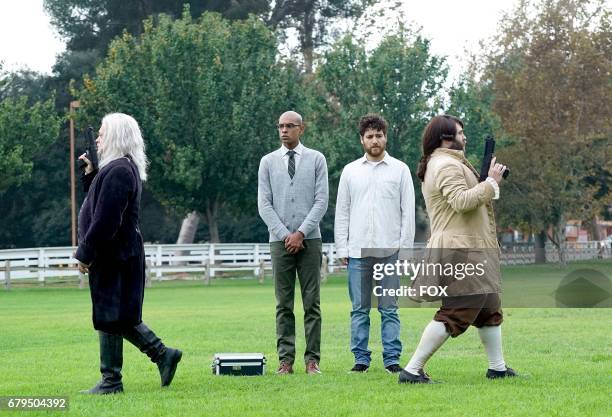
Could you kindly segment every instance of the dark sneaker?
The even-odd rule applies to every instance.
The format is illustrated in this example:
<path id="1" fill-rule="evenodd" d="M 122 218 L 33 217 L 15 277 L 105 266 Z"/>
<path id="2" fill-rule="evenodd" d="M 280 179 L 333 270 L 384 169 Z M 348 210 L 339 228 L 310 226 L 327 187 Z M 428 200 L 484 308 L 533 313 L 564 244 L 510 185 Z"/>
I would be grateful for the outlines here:
<path id="1" fill-rule="evenodd" d="M 405 383 L 416 384 L 426 384 L 433 383 L 431 379 L 424 373 L 419 373 L 419 375 L 415 375 L 408 372 L 402 369 L 400 373 L 399 372 L 399 377 L 398 382 L 401 384 Z"/>
<path id="2" fill-rule="evenodd" d="M 507 369 L 503 371 L 498 371 L 490 369 L 487 370 L 486 377 L 489 379 L 494 379 L 519 376 L 518 375 L 512 368 L 507 367 Z"/>
<path id="3" fill-rule="evenodd" d="M 349 373 L 365 373 L 368 371 L 369 367 L 368 365 L 362 364 L 355 364 L 351 370 L 350 369 Z"/>
<path id="4" fill-rule="evenodd" d="M 313 360 L 310 360 L 306 365 L 306 373 L 310 375 L 322 374 L 322 373 L 317 362 Z"/>
<path id="5" fill-rule="evenodd" d="M 385 368 L 388 373 L 392 374 L 399 373 L 401 372 L 403 368 L 402 368 L 397 364 L 393 364 L 386 367 Z"/>
<path id="6" fill-rule="evenodd" d="M 282 375 L 293 374 L 294 370 L 293 372 L 292 364 L 284 361 L 280 363 L 279 367 L 276 372 L 277 375 Z"/>

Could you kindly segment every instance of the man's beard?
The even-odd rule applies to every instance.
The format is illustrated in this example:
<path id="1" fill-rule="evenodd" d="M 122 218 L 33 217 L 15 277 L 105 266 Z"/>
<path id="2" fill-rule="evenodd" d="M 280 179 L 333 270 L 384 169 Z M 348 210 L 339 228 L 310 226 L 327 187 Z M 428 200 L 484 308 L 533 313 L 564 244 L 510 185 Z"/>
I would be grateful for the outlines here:
<path id="1" fill-rule="evenodd" d="M 385 147 L 384 146 L 380 146 L 378 147 L 374 147 L 366 148 L 366 153 L 371 156 L 373 157 L 377 157 L 384 153 L 385 149 Z"/>
<path id="2" fill-rule="evenodd" d="M 463 143 L 456 139 L 453 139 L 453 140 L 450 146 L 450 149 L 463 151 L 465 146 Z"/>

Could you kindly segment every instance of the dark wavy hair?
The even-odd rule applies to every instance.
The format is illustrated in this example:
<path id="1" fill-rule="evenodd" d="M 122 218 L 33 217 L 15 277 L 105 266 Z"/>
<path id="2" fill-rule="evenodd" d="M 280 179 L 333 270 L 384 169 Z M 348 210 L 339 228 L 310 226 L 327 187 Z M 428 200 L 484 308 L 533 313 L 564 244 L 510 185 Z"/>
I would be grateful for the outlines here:
<path id="1" fill-rule="evenodd" d="M 452 115 L 438 115 L 433 118 L 424 129 L 422 140 L 422 145 L 423 155 L 420 160 L 417 171 L 417 177 L 423 182 L 424 180 L 428 162 L 432 153 L 441 146 L 442 140 L 453 140 L 457 133 L 457 124 L 459 124 L 463 129 L 464 125 L 462 120 Z"/>
<path id="2" fill-rule="evenodd" d="M 387 131 L 388 125 L 386 121 L 383 117 L 373 113 L 369 113 L 361 118 L 359 124 L 359 129 L 360 135 L 362 138 L 367 129 L 381 130 L 386 137 Z"/>

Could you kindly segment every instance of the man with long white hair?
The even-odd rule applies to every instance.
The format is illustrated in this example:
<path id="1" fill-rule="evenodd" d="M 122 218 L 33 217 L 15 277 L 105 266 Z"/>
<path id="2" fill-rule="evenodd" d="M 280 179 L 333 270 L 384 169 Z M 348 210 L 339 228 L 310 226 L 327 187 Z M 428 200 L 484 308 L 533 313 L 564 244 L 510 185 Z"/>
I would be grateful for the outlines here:
<path id="1" fill-rule="evenodd" d="M 123 362 L 123 339 L 128 340 L 149 357 L 158 366 L 162 387 L 170 384 L 182 355 L 182 351 L 166 347 L 162 342 L 142 321 L 142 309 L 145 281 L 145 264 L 143 240 L 138 226 L 142 183 L 147 177 L 147 162 L 144 143 L 139 126 L 133 117 L 118 112 L 104 116 L 96 142 L 100 158 L 99 169 L 95 169 L 83 153 L 79 158 L 87 164 L 82 180 L 87 195 L 80 210 L 78 229 L 79 242 L 75 257 L 79 262 L 78 268 L 83 273 L 88 273 L 93 309 L 93 326 L 99 332 L 100 348 L 100 370 L 103 378 L 97 385 L 82 393 L 95 394 L 107 394 L 123 392 L 121 371 Z"/>

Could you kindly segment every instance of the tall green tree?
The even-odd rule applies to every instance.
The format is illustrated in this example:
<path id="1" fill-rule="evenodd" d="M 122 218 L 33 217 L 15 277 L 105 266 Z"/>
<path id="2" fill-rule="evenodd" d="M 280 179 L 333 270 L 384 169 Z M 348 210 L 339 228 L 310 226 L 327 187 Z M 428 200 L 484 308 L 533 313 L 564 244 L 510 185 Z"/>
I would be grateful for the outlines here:
<path id="1" fill-rule="evenodd" d="M 21 77 L 15 74 L 0 74 L 0 173 L 0 211 L 3 215 L 0 219 L 0 247 L 5 248 L 20 246 L 35 240 L 36 217 L 28 217 L 28 208 L 24 201 L 30 201 L 34 185 L 43 185 L 47 177 L 39 177 L 36 162 L 45 154 L 53 151 L 52 143 L 57 139 L 62 119 L 54 112 L 52 96 L 45 101 L 26 96 L 31 86 L 37 84 L 39 80 L 34 74 L 28 72 L 25 76 Z M 21 223 L 23 217 L 30 219 L 30 223 Z M 38 215 L 43 209 L 42 204 L 36 208 Z"/>
<path id="2" fill-rule="evenodd" d="M 231 1 L 209 0 L 147 0 L 131 1 L 109 0 L 44 0 L 44 7 L 51 18 L 51 22 L 67 41 L 67 49 L 73 51 L 98 50 L 103 52 L 113 39 L 126 31 L 134 35 L 142 33 L 144 29 L 142 22 L 152 16 L 163 14 L 176 18 L 181 17 L 185 3 L 189 8 L 192 17 L 197 17 L 206 11 L 220 12 L 228 19 L 246 19 L 250 13 L 259 15 L 268 11 L 269 5 L 267 0 L 235 0 Z"/>
<path id="3" fill-rule="evenodd" d="M 20 185 L 31 177 L 33 164 L 32 159 L 39 154 L 59 135 L 60 119 L 54 112 L 52 100 L 30 104 L 26 95 L 16 95 L 24 91 L 4 77 L 0 83 L 0 173 L 0 195 L 4 194 L 9 187 Z"/>
<path id="4" fill-rule="evenodd" d="M 498 116 L 492 110 L 493 95 L 490 84 L 476 78 L 475 73 L 471 70 L 463 74 L 449 90 L 449 103 L 444 112 L 460 117 L 465 123 L 464 131 L 469 141 L 465 151 L 466 156 L 475 167 L 479 168 L 482 162 L 484 150 L 484 139 L 489 135 L 493 135 L 496 140 L 496 150 L 498 151 L 510 142 L 505 135 Z"/>
<path id="5" fill-rule="evenodd" d="M 150 161 L 150 187 L 163 204 L 179 208 L 185 213 L 196 210 L 202 214 L 208 226 L 210 241 L 219 241 L 218 219 L 221 211 L 230 208 L 252 208 L 256 197 L 256 175 L 259 156 L 277 145 L 277 134 L 274 128 L 277 114 L 298 101 L 299 89 L 295 83 L 295 74 L 289 67 L 276 63 L 277 43 L 273 33 L 256 17 L 231 23 L 217 14 L 205 13 L 196 22 L 187 11 L 181 19 L 174 21 L 168 17 L 160 17 L 157 23 L 146 21 L 144 34 L 137 38 L 126 33 L 111 44 L 107 58 L 98 68 L 95 77 L 85 79 L 85 88 L 78 95 L 88 117 L 112 111 L 121 111 L 134 115 L 141 125 L 147 142 Z"/>
<path id="6" fill-rule="evenodd" d="M 69 86 L 70 82 L 75 81 L 74 88 L 79 89 L 83 74 L 93 74 L 98 63 L 105 57 L 109 43 L 125 31 L 136 36 L 144 31 L 143 20 L 150 17 L 154 18 L 161 13 L 177 18 L 181 16 L 184 4 L 188 4 L 191 15 L 198 18 L 204 11 L 214 11 L 222 13 L 227 19 L 246 19 L 249 13 L 260 15 L 268 13 L 269 5 L 267 0 L 241 0 L 233 1 L 207 0 L 122 1 L 112 0 L 45 0 L 45 7 L 59 33 L 67 42 L 67 50 L 59 56 L 53 69 L 53 75 L 46 80 L 47 90 L 56 90 L 56 108 L 63 113 L 73 98 Z M 169 212 L 160 217 L 161 208 L 158 201 L 151 196 L 149 188 L 145 186 L 143 193 L 142 227 L 147 236 L 155 240 L 170 240 L 165 231 L 171 231 L 172 227 L 146 227 L 155 222 L 166 224 L 174 220 L 174 215 Z M 194 231 L 197 226 L 198 215 L 188 218 L 196 221 L 187 223 Z M 194 241 L 192 237 L 185 242 Z"/>
<path id="7" fill-rule="evenodd" d="M 558 249 L 560 260 L 564 261 L 564 232 L 567 219 L 584 217 L 610 203 L 610 193 L 595 198 L 601 189 L 597 181 L 609 179 L 612 168 L 610 153 L 612 101 L 612 84 L 609 77 L 612 72 L 612 36 L 611 13 L 600 0 L 560 0 L 555 2 L 542 0 L 538 2 L 521 1 L 517 9 L 503 20 L 499 34 L 489 53 L 489 62 L 485 77 L 490 81 L 494 98 L 493 109 L 500 119 L 503 128 L 515 142 L 499 151 L 500 159 L 513 169 L 510 179 L 504 189 L 504 197 L 499 204 L 503 219 L 508 223 L 528 223 L 536 234 L 545 234 Z"/>
<path id="8" fill-rule="evenodd" d="M 430 50 L 429 41 L 418 34 L 401 27 L 395 33 L 391 33 L 373 50 L 368 52 L 360 41 L 348 35 L 336 42 L 324 56 L 316 72 L 315 102 L 317 106 L 314 111 L 316 129 L 315 136 L 319 137 L 329 164 L 331 197 L 329 214 L 333 215 L 336 188 L 343 166 L 364 153 L 359 140 L 358 121 L 365 113 L 374 112 L 381 114 L 389 123 L 387 150 L 393 156 L 407 163 L 414 174 L 420 155 L 420 139 L 422 131 L 441 99 L 442 84 L 446 76 L 444 59 L 433 55 Z M 425 217 L 419 216 L 419 226 L 422 230 L 425 226 Z M 421 195 L 417 191 L 417 200 L 422 208 Z M 414 175 L 413 180 L 418 191 L 418 181 Z M 326 221 L 326 227 L 333 225 L 333 221 Z"/>
<path id="9" fill-rule="evenodd" d="M 51 20 L 52 24 L 66 42 L 66 51 L 59 55 L 53 69 L 53 75 L 48 81 L 50 88 L 57 91 L 57 106 L 62 109 L 66 109 L 72 98 L 68 86 L 71 80 L 80 81 L 85 73 L 93 74 L 95 66 L 105 57 L 109 43 L 125 31 L 136 36 L 144 31 L 143 20 L 163 13 L 176 19 L 182 15 L 184 4 L 188 5 L 192 17 L 198 17 L 205 11 L 220 12 L 228 19 L 246 19 L 250 13 L 259 15 L 267 13 L 269 9 L 268 0 L 235 0 L 231 1 L 209 0 L 166 0 L 162 1 L 150 0 L 131 1 L 111 0 L 44 0 L 44 7 Z"/>
<path id="10" fill-rule="evenodd" d="M 305 73 L 312 73 L 315 48 L 330 42 L 330 28 L 333 22 L 340 19 L 357 19 L 365 12 L 368 6 L 374 4 L 377 0 L 276 0 L 267 21 L 270 27 L 284 29 L 292 28 L 297 31 L 301 51 L 303 55 Z"/>

